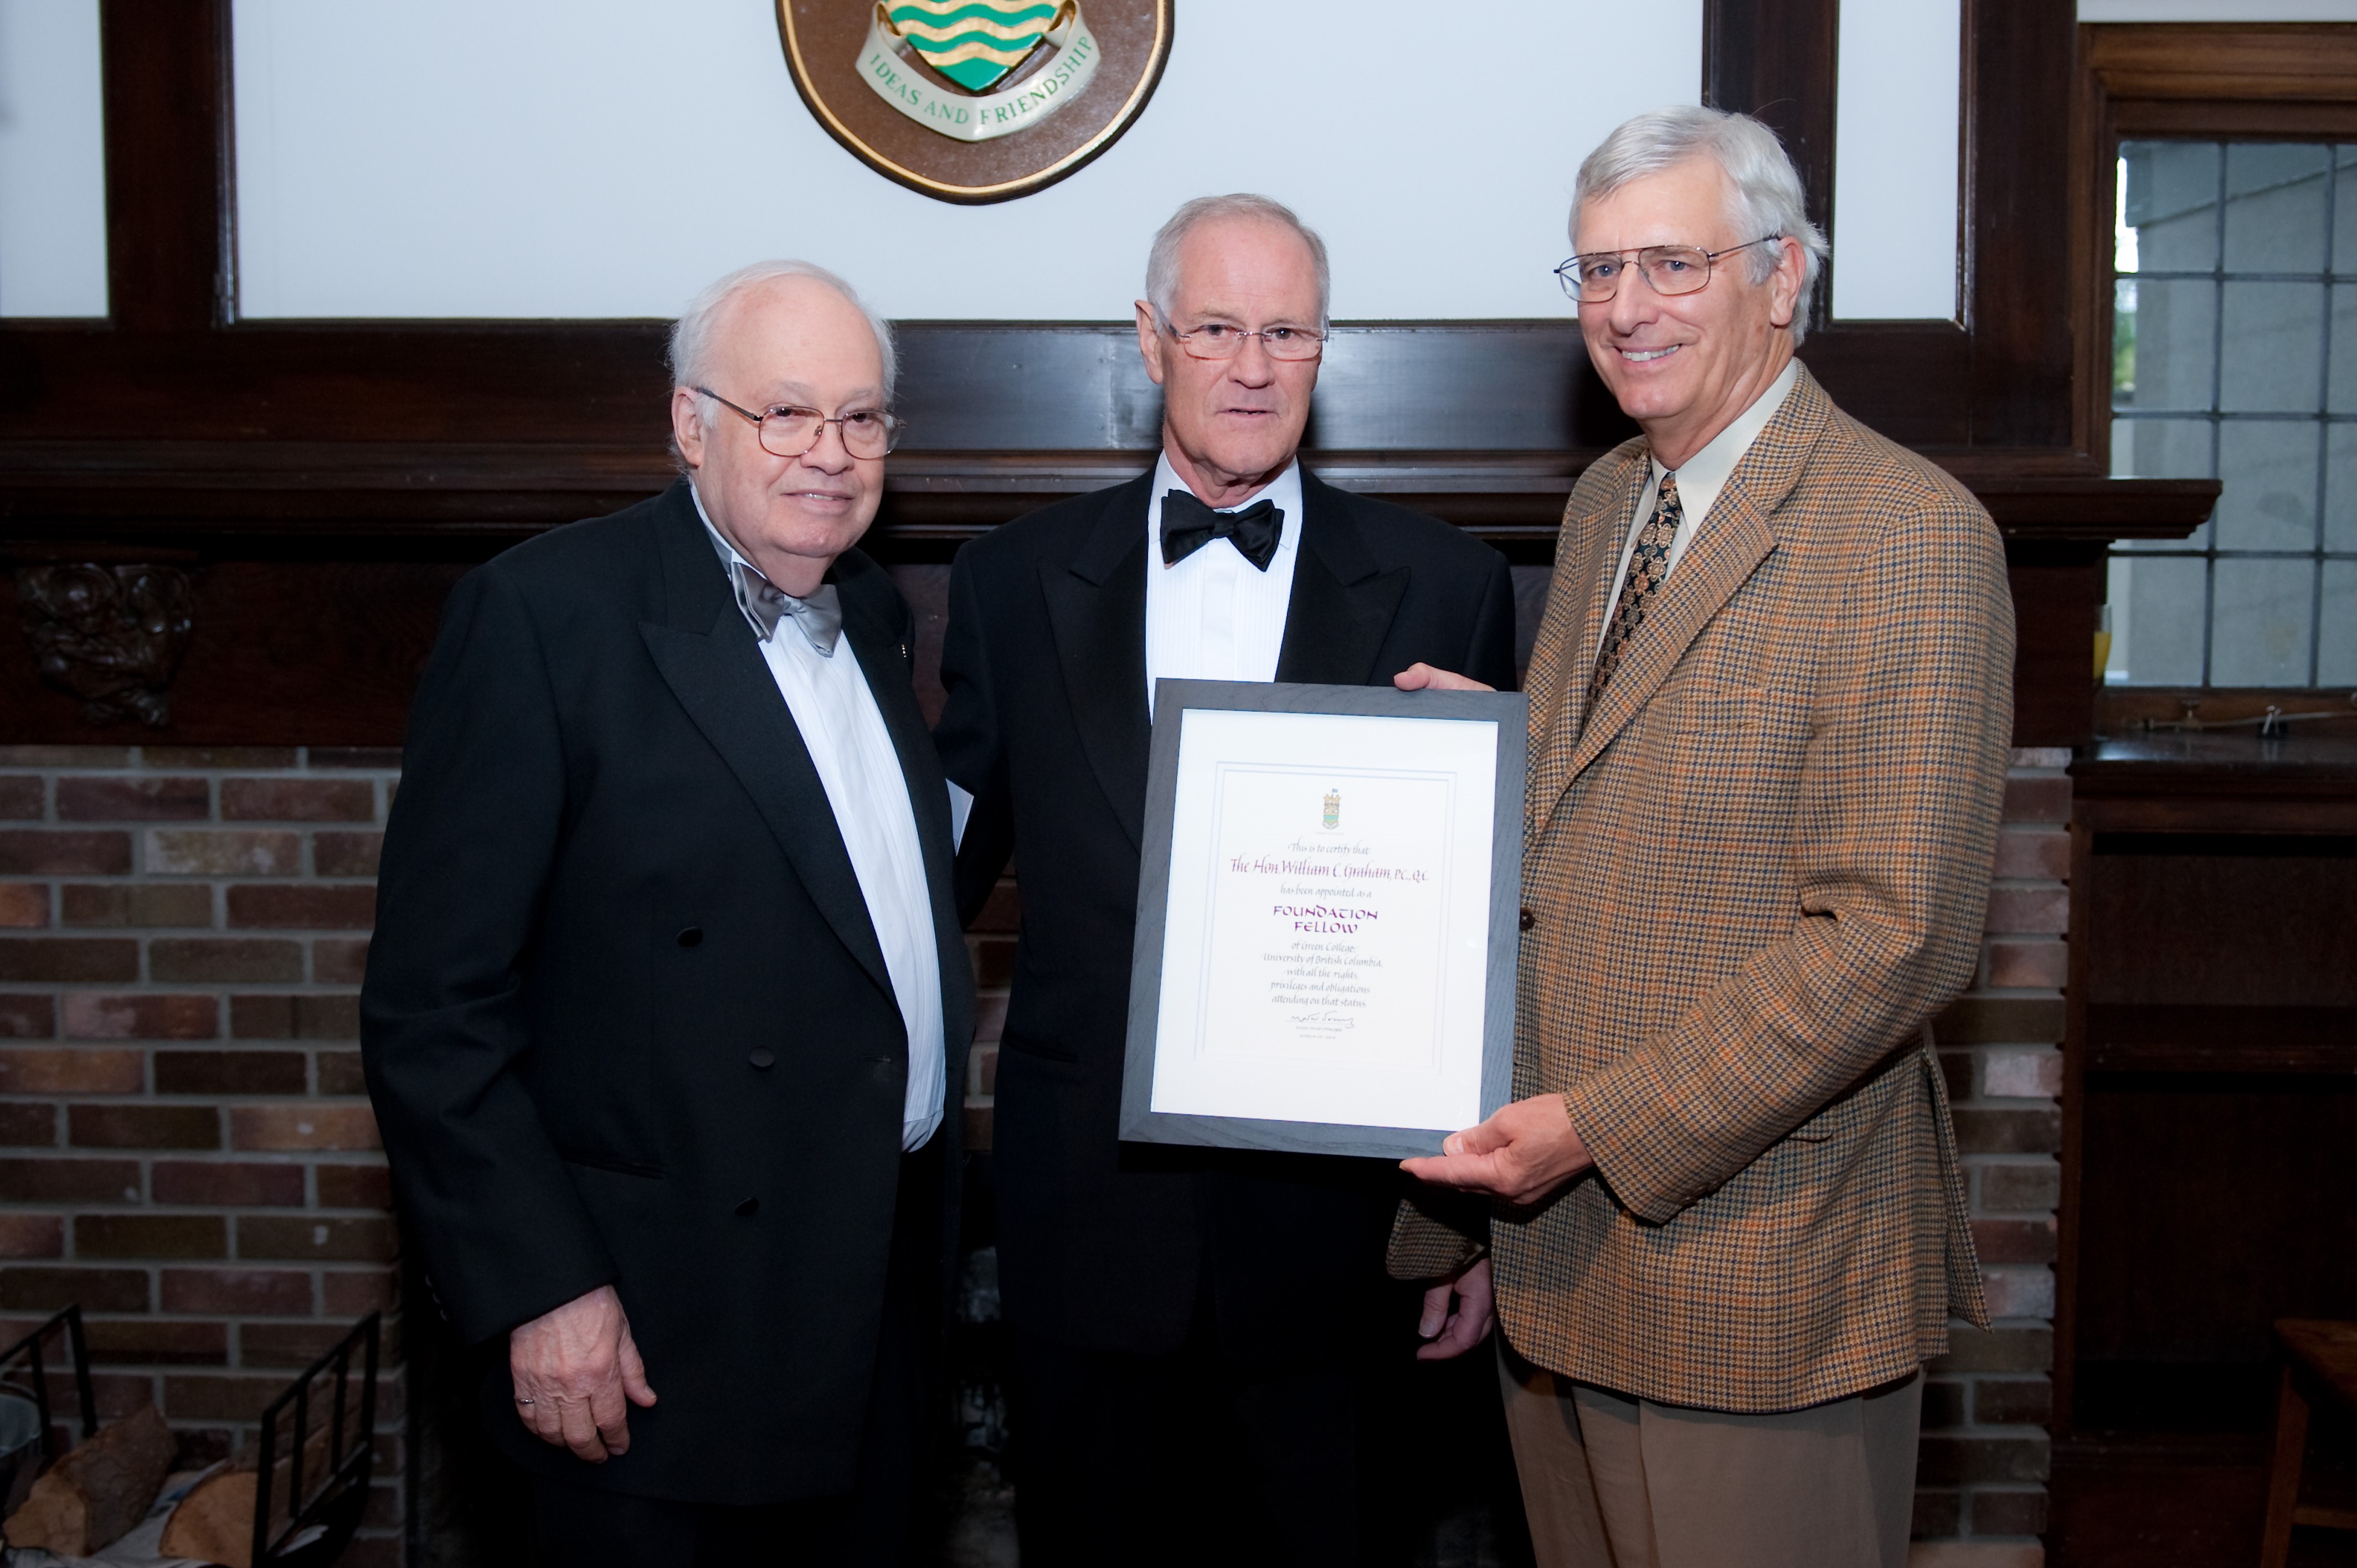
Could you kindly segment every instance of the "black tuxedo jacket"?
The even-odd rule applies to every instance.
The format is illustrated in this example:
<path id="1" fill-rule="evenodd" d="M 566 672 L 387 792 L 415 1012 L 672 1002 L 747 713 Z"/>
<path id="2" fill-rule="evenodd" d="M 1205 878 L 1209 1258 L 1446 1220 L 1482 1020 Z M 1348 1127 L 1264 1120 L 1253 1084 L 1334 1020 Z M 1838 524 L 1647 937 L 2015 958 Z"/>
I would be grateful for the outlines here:
<path id="1" fill-rule="evenodd" d="M 948 703 L 935 735 L 948 776 L 976 796 L 956 865 L 962 909 L 970 918 L 1013 854 L 1021 890 L 1021 932 L 996 1078 L 995 1145 L 1003 1302 L 1012 1326 L 1069 1345 L 1146 1355 L 1177 1349 L 1207 1294 L 1224 1351 L 1246 1359 L 1345 1348 L 1384 1298 L 1384 1246 L 1402 1179 L 1391 1162 L 1121 1144 L 1117 1129 L 1148 757 L 1144 629 L 1151 477 L 1058 504 L 1003 526 L 962 548 L 953 569 L 943 669 Z M 1511 687 L 1514 611 L 1506 562 L 1492 549 L 1431 518 L 1330 488 L 1304 471 L 1300 546 L 1275 679 L 1280 682 L 1381 684 L 1418 660 Z"/>
<path id="2" fill-rule="evenodd" d="M 488 1355 L 484 1411 L 502 1448 L 532 1468 L 596 1487 L 695 1502 L 753 1504 L 848 1490 L 859 1454 L 897 1203 L 949 1205 L 973 1000 L 970 970 L 953 905 L 946 789 L 910 686 L 911 615 L 883 570 L 855 550 L 834 564 L 847 637 L 897 746 L 924 848 L 939 942 L 947 1061 L 942 1187 L 899 1193 L 908 1036 L 867 909 L 820 779 L 683 482 L 653 500 L 534 539 L 470 573 L 454 591 L 415 703 L 382 856 L 378 919 L 362 998 L 363 1058 L 405 1228 L 459 1337 L 483 1342 L 606 1283 L 617 1287 L 660 1403 L 630 1411 L 630 1453 L 594 1467 L 536 1440 L 514 1419 L 503 1353 Z"/>

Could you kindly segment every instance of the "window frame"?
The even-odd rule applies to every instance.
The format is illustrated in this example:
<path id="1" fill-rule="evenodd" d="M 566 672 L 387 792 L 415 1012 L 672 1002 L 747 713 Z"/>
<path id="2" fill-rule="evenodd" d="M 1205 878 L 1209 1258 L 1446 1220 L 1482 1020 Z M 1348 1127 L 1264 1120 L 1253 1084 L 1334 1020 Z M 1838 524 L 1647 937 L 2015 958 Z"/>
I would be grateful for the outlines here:
<path id="1" fill-rule="evenodd" d="M 2116 328 L 2114 241 L 2122 144 L 2137 141 L 2271 142 L 2357 146 L 2357 27 L 2334 24 L 2085 24 L 2079 27 L 2080 91 L 2074 111 L 2075 243 L 2086 333 L 2077 347 L 2080 422 L 2106 472 L 2112 467 L 2113 353 Z M 2277 705 L 2288 713 L 2347 707 L 2347 687 L 2315 685 L 2321 639 L 2321 565 L 2313 574 L 2308 685 L 2226 687 L 2210 685 L 2216 550 L 2214 529 L 2203 547 L 2160 542 L 2117 552 L 2137 559 L 2204 558 L 2202 684 L 2187 686 L 2097 684 L 2097 730 L 2115 734 L 2146 720 L 2176 720 L 2199 710 L 2204 718 L 2239 717 Z M 2317 560 L 2343 558 L 2324 549 L 2324 518 L 2319 514 L 2315 545 L 2308 551 L 2251 553 Z M 2211 408 L 2185 414 L 2212 424 L 2215 467 L 2219 360 L 2213 353 Z M 2357 273 L 2324 273 L 2328 327 L 2333 286 L 2357 287 Z M 2222 286 L 2226 272 L 2222 247 L 2212 279 Z M 2328 201 L 2338 165 L 2327 160 Z M 2328 431 L 2333 418 L 2321 411 L 2312 417 Z M 2222 152 L 2220 173 L 2222 197 L 2227 172 Z"/>

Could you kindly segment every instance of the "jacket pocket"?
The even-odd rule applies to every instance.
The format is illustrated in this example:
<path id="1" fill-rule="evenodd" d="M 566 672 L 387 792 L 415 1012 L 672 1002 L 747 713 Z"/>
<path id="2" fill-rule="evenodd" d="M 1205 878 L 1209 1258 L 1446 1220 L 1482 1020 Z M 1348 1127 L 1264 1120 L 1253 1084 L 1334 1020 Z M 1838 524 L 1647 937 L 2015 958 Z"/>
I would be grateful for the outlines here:
<path id="1" fill-rule="evenodd" d="M 1761 728 L 1768 693 L 1757 687 L 1695 687 L 1684 692 L 1673 712 L 1671 732 L 1674 736 L 1702 738 L 1741 736 Z"/>
<path id="2" fill-rule="evenodd" d="M 1865 1078 L 1785 1135 L 1787 1141 L 1806 1144 L 1824 1144 L 1878 1123 L 1893 1112 L 1916 1079 L 1914 1041 L 1910 1041 L 1889 1056 Z"/>

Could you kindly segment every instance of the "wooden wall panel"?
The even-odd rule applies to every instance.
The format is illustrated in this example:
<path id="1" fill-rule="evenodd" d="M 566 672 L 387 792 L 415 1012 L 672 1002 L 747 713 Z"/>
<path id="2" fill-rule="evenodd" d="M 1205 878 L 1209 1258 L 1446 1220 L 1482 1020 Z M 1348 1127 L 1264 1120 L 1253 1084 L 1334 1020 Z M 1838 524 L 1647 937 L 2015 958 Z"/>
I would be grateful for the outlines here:
<path id="1" fill-rule="evenodd" d="M 0 596 L 1 733 L 13 743 L 312 746 L 396 746 L 446 597 L 467 564 L 436 562 L 277 563 L 231 560 L 189 565 L 196 624 L 178 677 L 170 690 L 174 722 L 161 731 L 131 723 L 87 724 L 78 700 L 41 684 L 27 656 L 15 595 Z"/>
<path id="2" fill-rule="evenodd" d="M 2291 834 L 2104 833 L 2096 838 L 2086 894 L 2090 901 L 2090 944 L 2085 956 L 2090 1004 L 2345 1008 L 2357 1030 L 2357 838 Z"/>
<path id="3" fill-rule="evenodd" d="M 2111 1082 L 2088 1090 L 2083 1156 L 2089 1174 L 2083 1197 L 2077 1355 L 2087 1361 L 2265 1363 L 2269 1323 L 2279 1316 L 2347 1318 L 2357 1305 L 2357 1079 L 2152 1074 L 2104 1076 Z"/>

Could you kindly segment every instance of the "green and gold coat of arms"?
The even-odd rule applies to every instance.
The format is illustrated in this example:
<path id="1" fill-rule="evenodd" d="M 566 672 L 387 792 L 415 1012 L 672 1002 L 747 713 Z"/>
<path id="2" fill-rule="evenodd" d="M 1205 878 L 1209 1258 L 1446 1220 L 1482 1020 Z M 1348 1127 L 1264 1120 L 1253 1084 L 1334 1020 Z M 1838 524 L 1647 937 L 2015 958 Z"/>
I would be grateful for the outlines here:
<path id="1" fill-rule="evenodd" d="M 1173 0 L 776 0 L 789 66 L 805 101 L 829 134 L 880 173 L 927 194 L 955 201 L 991 201 L 1022 194 L 1071 173 L 1109 146 L 1145 107 L 1168 57 Z"/>
<path id="2" fill-rule="evenodd" d="M 1022 0 L 877 0 L 859 65 L 864 80 L 885 101 L 925 127 L 959 140 L 982 141 L 1025 130 L 1088 90 L 1102 54 L 1081 15 L 1077 0 L 1027 4 Z"/>
<path id="3" fill-rule="evenodd" d="M 1021 0 L 900 0 L 899 4 L 878 5 L 879 21 L 899 37 L 906 38 L 929 66 L 974 94 L 987 92 L 1028 59 L 1054 27 L 1070 35 L 1079 27 L 1077 4 L 1025 3 Z"/>

